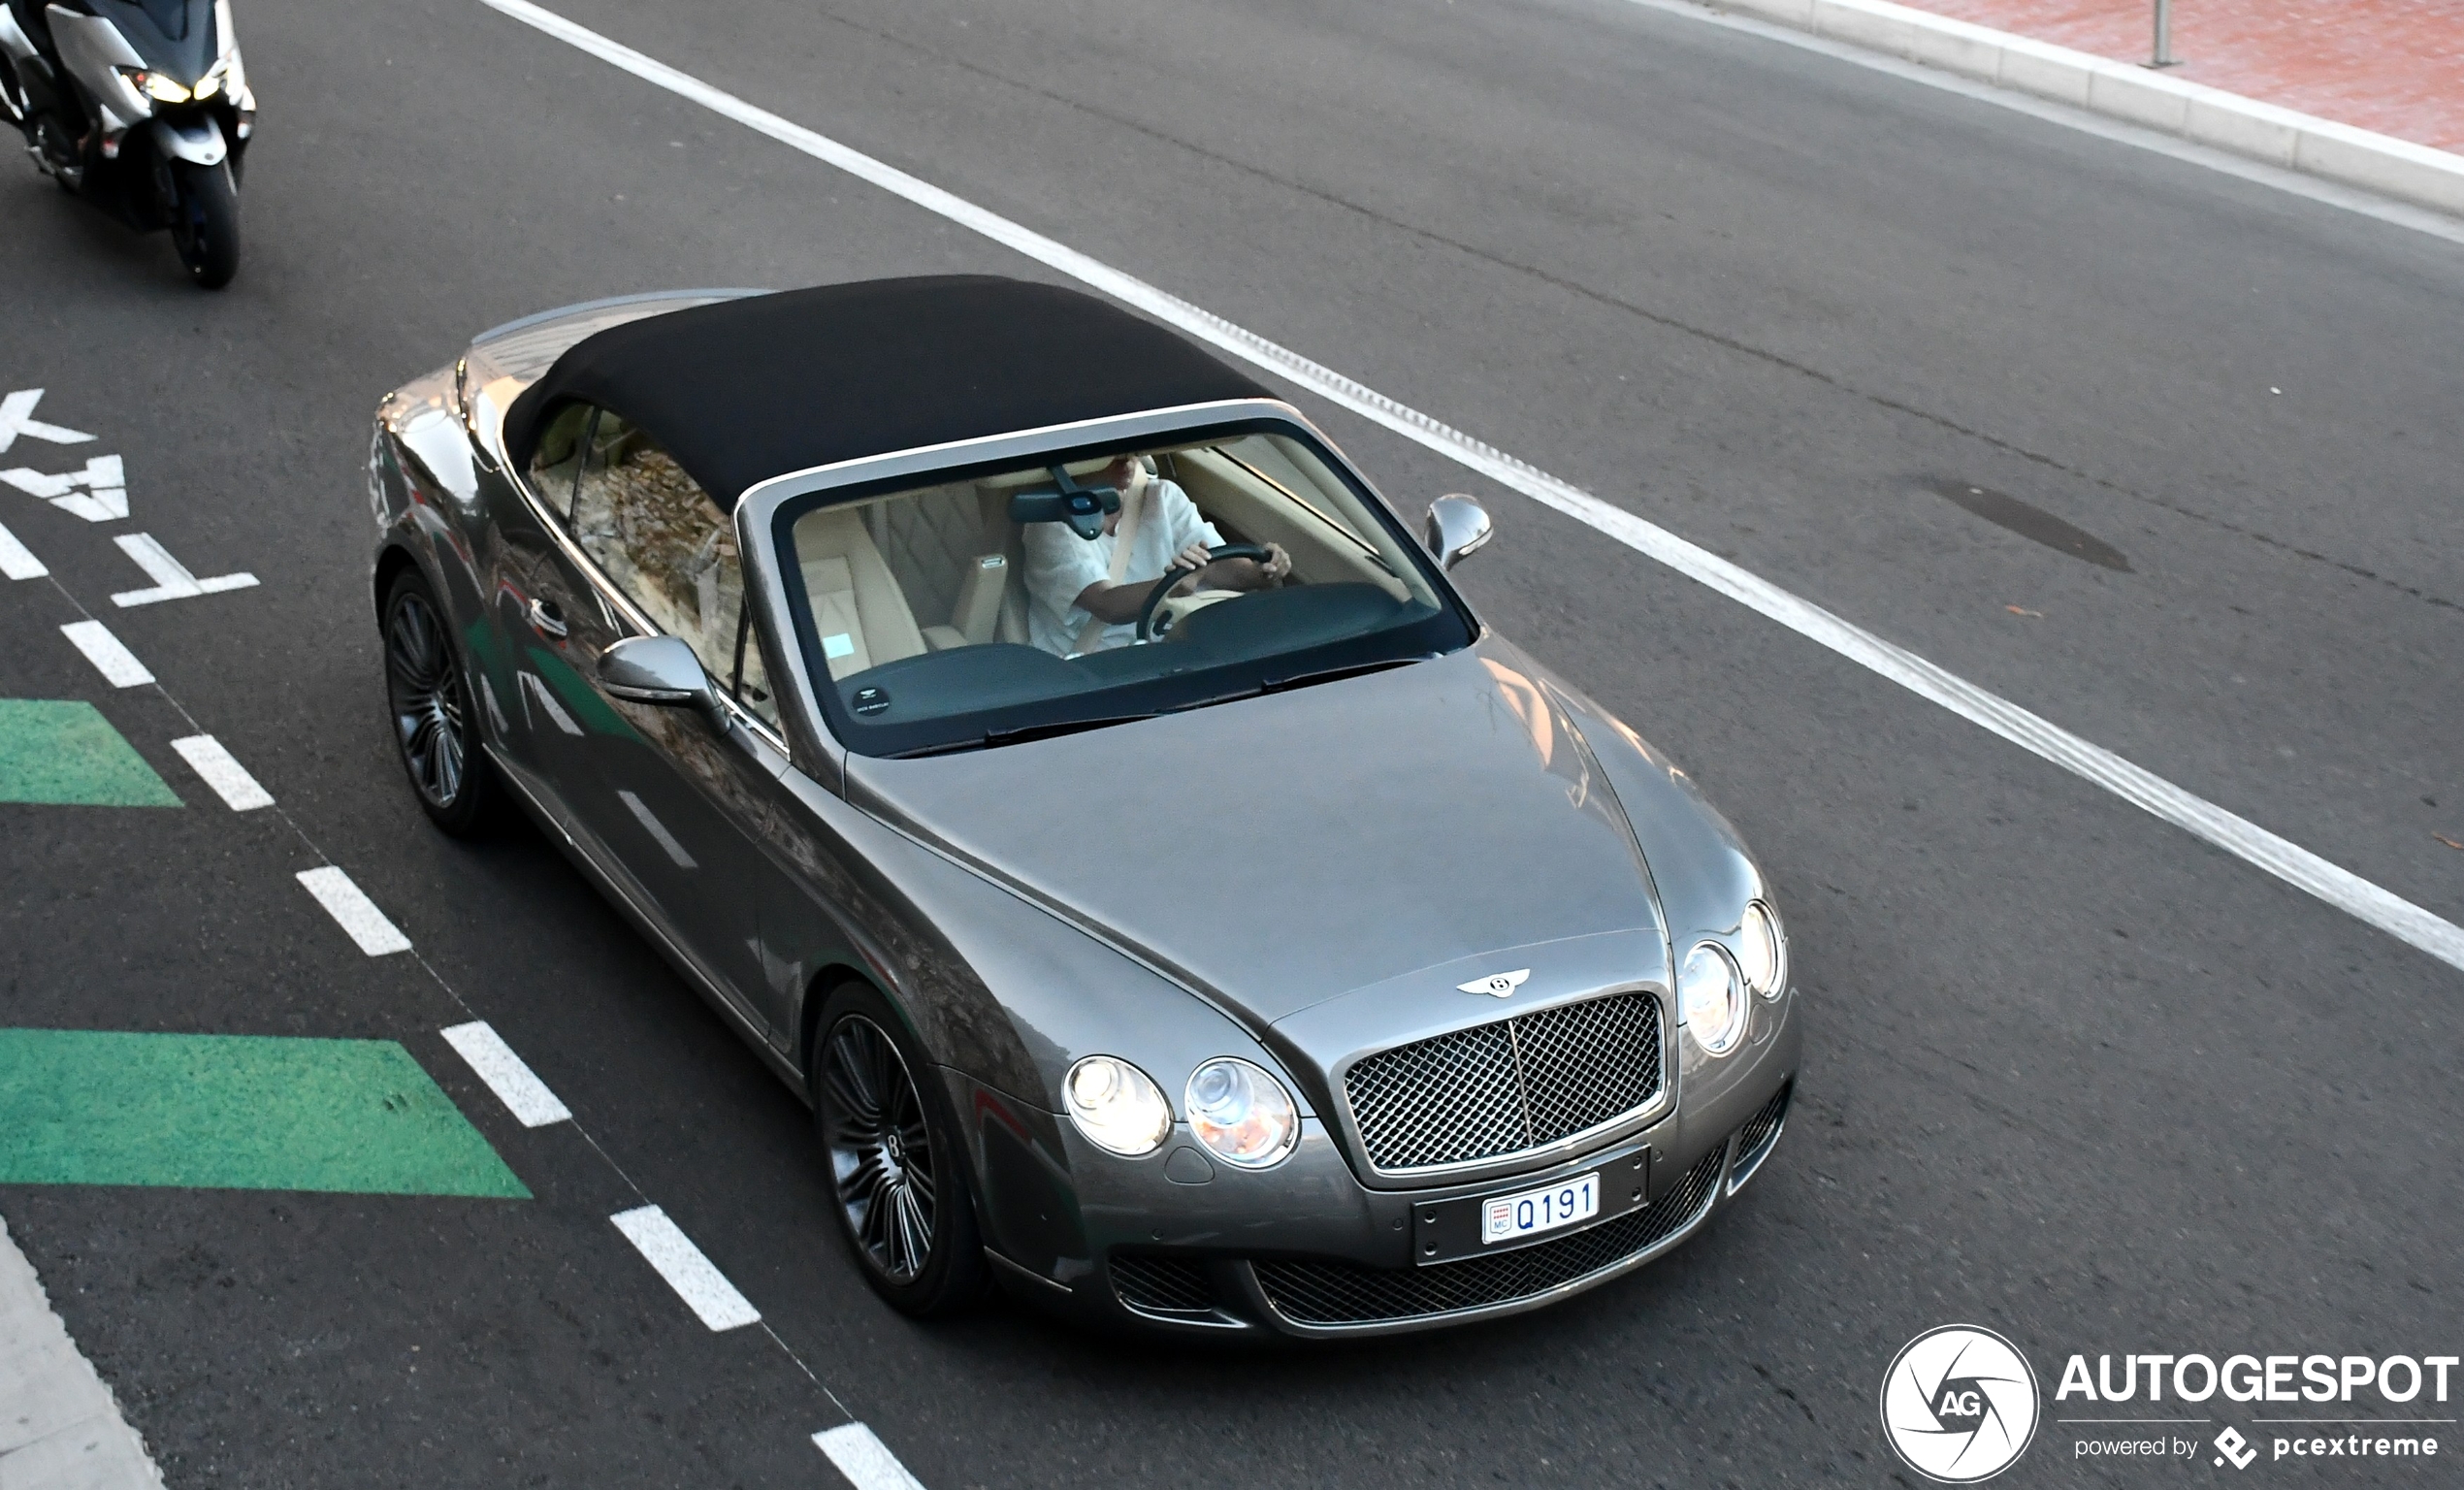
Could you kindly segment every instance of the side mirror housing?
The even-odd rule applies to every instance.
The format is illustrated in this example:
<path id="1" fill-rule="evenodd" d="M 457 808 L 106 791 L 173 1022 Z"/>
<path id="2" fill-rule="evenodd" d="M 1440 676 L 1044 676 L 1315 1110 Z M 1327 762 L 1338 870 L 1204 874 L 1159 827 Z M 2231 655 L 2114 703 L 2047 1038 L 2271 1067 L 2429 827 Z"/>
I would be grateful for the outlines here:
<path id="1" fill-rule="evenodd" d="M 689 645 L 677 636 L 633 636 L 615 642 L 600 655 L 599 681 L 608 694 L 628 701 L 663 705 L 691 705 L 715 716 L 718 712 L 715 687 L 701 664 Z"/>
<path id="2" fill-rule="evenodd" d="M 1463 494 L 1447 494 L 1435 501 L 1428 509 L 1424 540 L 1430 551 L 1435 555 L 1442 569 L 1451 569 L 1458 563 L 1489 542 L 1494 534 L 1490 517 L 1476 499 Z"/>

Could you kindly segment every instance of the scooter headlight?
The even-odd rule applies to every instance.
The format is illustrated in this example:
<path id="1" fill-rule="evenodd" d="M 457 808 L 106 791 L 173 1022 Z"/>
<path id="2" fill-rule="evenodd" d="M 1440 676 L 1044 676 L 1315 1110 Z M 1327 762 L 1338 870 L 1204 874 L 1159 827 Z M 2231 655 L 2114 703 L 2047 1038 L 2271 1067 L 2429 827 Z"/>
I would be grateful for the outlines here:
<path id="1" fill-rule="evenodd" d="M 168 104 L 181 104 L 203 95 L 162 73 L 144 69 L 120 68 L 120 72 L 137 90 L 156 102 Z"/>

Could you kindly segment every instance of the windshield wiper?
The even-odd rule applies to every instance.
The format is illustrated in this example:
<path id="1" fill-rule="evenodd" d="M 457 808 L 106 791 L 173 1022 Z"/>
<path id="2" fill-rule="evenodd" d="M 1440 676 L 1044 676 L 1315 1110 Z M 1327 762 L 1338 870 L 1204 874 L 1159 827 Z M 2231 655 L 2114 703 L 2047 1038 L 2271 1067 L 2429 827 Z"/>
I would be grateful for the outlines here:
<path id="1" fill-rule="evenodd" d="M 1278 678 L 1269 678 L 1254 686 L 1236 690 L 1175 706 L 1171 712 L 1183 712 L 1367 674 L 1431 660 L 1439 654 L 1427 653 L 1316 669 Z"/>
<path id="2" fill-rule="evenodd" d="M 984 734 L 938 742 L 891 753 L 888 759 L 912 759 L 1004 746 L 1151 719 L 1162 712 L 1183 712 L 1371 673 L 1435 659 L 1437 652 L 1328 667 L 1264 680 L 1259 684 L 1174 706 L 1170 709 L 1051 721 L 988 731 Z"/>
<path id="3" fill-rule="evenodd" d="M 981 735 L 934 743 L 890 754 L 892 759 L 909 759 L 1003 746 L 1146 720 L 1154 717 L 1153 711 L 1106 716 L 1087 717 L 1039 723 L 987 731 Z"/>

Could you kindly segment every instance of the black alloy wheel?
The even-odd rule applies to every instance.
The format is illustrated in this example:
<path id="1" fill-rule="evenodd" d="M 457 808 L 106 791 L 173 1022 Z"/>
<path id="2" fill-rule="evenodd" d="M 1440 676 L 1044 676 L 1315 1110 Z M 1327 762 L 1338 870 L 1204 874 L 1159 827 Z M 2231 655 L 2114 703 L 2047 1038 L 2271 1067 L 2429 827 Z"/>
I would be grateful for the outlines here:
<path id="1" fill-rule="evenodd" d="M 944 1106 L 913 1074 L 929 1068 L 911 1056 L 885 1001 L 865 986 L 850 985 L 833 993 L 826 1009 L 812 1065 L 816 1117 L 828 1161 L 839 1225 L 875 1291 L 900 1311 L 923 1317 L 943 1314 L 971 1304 L 985 1292 L 986 1278 L 966 1178 Z"/>
<path id="2" fill-rule="evenodd" d="M 400 757 L 424 811 L 443 829 L 460 837 L 477 830 L 492 804 L 493 784 L 485 758 L 477 753 L 469 691 L 453 644 L 426 584 L 415 572 L 405 571 L 389 590 L 383 635 L 390 714 Z"/>
<path id="3" fill-rule="evenodd" d="M 180 259 L 196 285 L 214 290 L 226 286 L 236 274 L 240 251 L 238 196 L 228 157 L 210 167 L 183 161 L 172 162 L 170 168 L 175 189 L 171 232 Z"/>

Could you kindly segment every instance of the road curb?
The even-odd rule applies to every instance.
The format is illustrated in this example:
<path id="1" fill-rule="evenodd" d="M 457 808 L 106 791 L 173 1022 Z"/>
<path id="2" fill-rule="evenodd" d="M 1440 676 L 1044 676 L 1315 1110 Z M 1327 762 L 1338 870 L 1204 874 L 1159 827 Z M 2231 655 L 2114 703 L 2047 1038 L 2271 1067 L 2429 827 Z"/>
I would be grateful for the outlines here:
<path id="1" fill-rule="evenodd" d="M 2231 152 L 2464 216 L 2464 156 L 2275 106 L 2140 67 L 1880 0 L 1711 0 L 1714 9 L 1759 18 L 2124 120 Z"/>
<path id="2" fill-rule="evenodd" d="M 163 1482 L 139 1435 L 124 1421 L 112 1392 L 72 1341 L 32 1268 L 0 1220 L 0 1485 L 37 1490 L 162 1490 Z"/>

